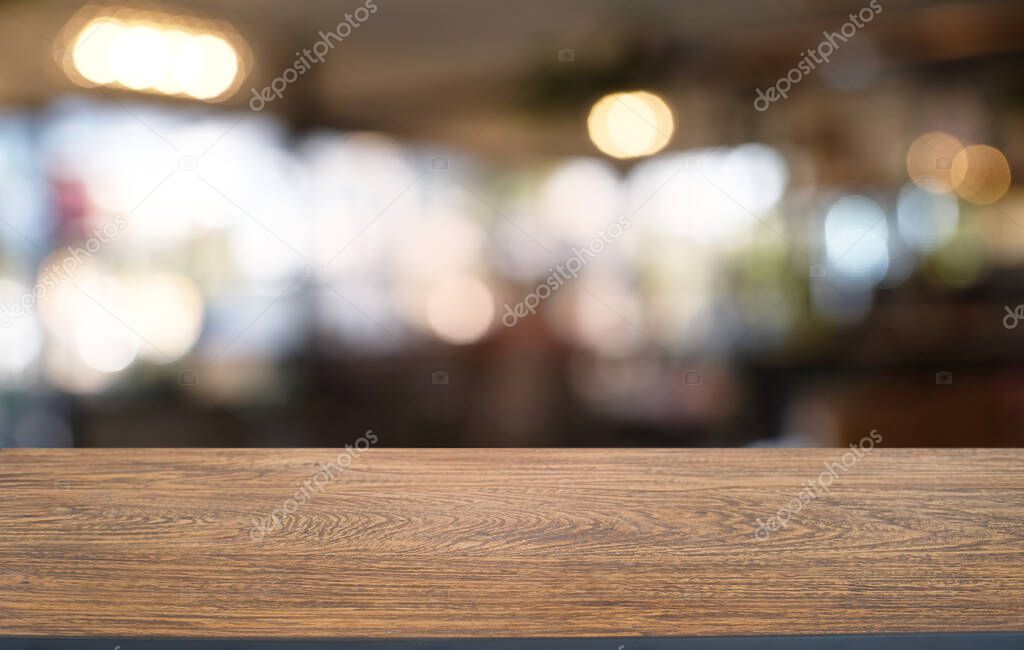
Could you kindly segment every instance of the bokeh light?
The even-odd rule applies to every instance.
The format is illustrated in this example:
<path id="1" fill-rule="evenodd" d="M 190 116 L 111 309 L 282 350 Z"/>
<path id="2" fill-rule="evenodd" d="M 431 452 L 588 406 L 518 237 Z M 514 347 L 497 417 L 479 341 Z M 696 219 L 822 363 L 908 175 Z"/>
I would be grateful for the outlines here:
<path id="1" fill-rule="evenodd" d="M 465 216 L 452 212 L 440 212 L 426 215 L 398 233 L 392 260 L 398 273 L 406 280 L 416 282 L 469 270 L 480 262 L 484 243 L 485 234 L 478 224 Z"/>
<path id="2" fill-rule="evenodd" d="M 962 143 L 954 136 L 941 132 L 930 132 L 921 135 L 913 141 L 908 150 L 906 158 L 907 172 L 914 183 L 929 192 L 944 193 L 951 191 L 953 187 L 953 182 L 951 177 L 952 161 L 963 148 Z"/>
<path id="3" fill-rule="evenodd" d="M 69 64 L 66 69 L 73 81 L 85 85 L 115 86 L 138 91 L 185 97 L 207 101 L 223 99 L 237 87 L 244 71 L 242 50 L 245 49 L 239 38 L 226 32 L 218 33 L 212 26 L 202 25 L 195 27 L 196 22 L 151 12 L 139 13 L 117 10 L 117 16 L 102 14 L 87 20 L 83 26 L 74 29 L 82 21 L 81 17 L 74 18 L 68 27 L 74 34 L 70 41 Z"/>
<path id="4" fill-rule="evenodd" d="M 78 34 L 71 48 L 73 66 L 86 80 L 99 85 L 111 84 L 117 80 L 113 65 L 112 55 L 125 28 L 121 21 L 109 17 L 104 20 L 96 19 L 89 22 Z"/>
<path id="5" fill-rule="evenodd" d="M 63 365 L 67 375 L 81 375 L 72 367 L 82 362 L 91 369 L 103 373 L 115 373 L 124 369 L 137 358 L 141 341 L 125 320 L 130 308 L 130 298 L 120 278 L 101 269 L 94 262 L 89 261 L 74 269 L 72 277 L 56 283 L 39 297 L 39 312 L 44 324 L 58 346 L 69 348 L 75 355 L 75 359 L 64 357 Z M 64 257 L 57 251 L 49 259 L 53 261 L 44 265 L 44 269 L 61 264 Z M 41 273 L 38 283 L 46 286 L 46 277 Z"/>
<path id="6" fill-rule="evenodd" d="M 592 108 L 587 121 L 590 138 L 598 149 L 615 158 L 626 159 L 652 155 L 665 147 L 671 139 L 674 129 L 674 122 L 671 110 L 662 98 L 649 92 L 637 91 L 610 94 L 600 99 Z"/>
<path id="7" fill-rule="evenodd" d="M 140 339 L 132 332 L 112 313 L 97 309 L 91 309 L 80 313 L 79 319 L 74 328 L 73 339 L 76 350 L 87 365 L 101 372 L 110 373 L 121 371 L 134 361 L 140 350 Z"/>
<path id="8" fill-rule="evenodd" d="M 596 276 L 587 283 L 592 292 L 580 291 L 574 293 L 572 319 L 564 319 L 573 327 L 571 340 L 577 340 L 602 356 L 621 357 L 637 350 L 644 341 L 643 336 L 636 331 L 634 323 L 642 322 L 641 307 L 636 295 L 617 278 Z"/>
<path id="9" fill-rule="evenodd" d="M 16 383 L 23 378 L 24 373 L 39 355 L 43 341 L 36 317 L 33 313 L 16 313 L 11 307 L 19 302 L 30 300 L 30 289 L 24 285 L 9 278 L 0 278 L 0 351 L 0 381 Z"/>
<path id="10" fill-rule="evenodd" d="M 950 240 L 955 234 L 959 218 L 959 209 L 955 196 L 936 194 L 922 190 L 912 184 L 908 184 L 901 191 L 897 206 L 897 224 L 900 235 L 910 248 L 923 252 L 936 250 Z"/>
<path id="11" fill-rule="evenodd" d="M 615 171 L 607 161 L 587 158 L 576 158 L 563 163 L 545 181 L 540 192 L 540 208 L 549 230 L 556 236 L 571 241 L 585 241 L 594 237 L 600 227 L 614 220 L 621 208 L 622 196 L 619 179 Z"/>
<path id="12" fill-rule="evenodd" d="M 973 203 L 983 205 L 997 202 L 1009 189 L 1011 178 L 1009 166 L 1005 156 L 996 148 L 985 145 L 972 145 L 960 151 L 952 160 L 951 177 L 954 188 L 958 195 Z"/>
<path id="13" fill-rule="evenodd" d="M 889 265 L 888 242 L 888 232 L 885 213 L 876 202 L 866 197 L 853 195 L 841 198 L 829 209 L 825 221 L 825 244 L 830 269 L 834 269 L 843 281 L 852 285 L 872 285 L 884 278 Z"/>
<path id="14" fill-rule="evenodd" d="M 119 375 L 98 370 L 87 364 L 77 350 L 71 346 L 55 340 L 48 348 L 45 358 L 44 371 L 47 380 L 56 387 L 74 394 L 90 394 L 99 392 L 115 384 Z"/>
<path id="15" fill-rule="evenodd" d="M 427 317 L 429 325 L 435 334 L 444 341 L 455 344 L 468 344 L 479 340 L 490 328 L 494 315 L 494 299 L 488 287 L 479 279 L 469 276 L 456 276 L 440 281 L 431 289 L 427 303 Z"/>
<path id="16" fill-rule="evenodd" d="M 737 246 L 749 240 L 753 227 L 779 202 L 787 186 L 789 175 L 786 161 L 775 149 L 761 144 L 746 144 L 733 149 L 693 150 L 663 155 L 637 165 L 629 176 L 627 205 L 637 205 L 638 216 L 656 223 L 662 232 L 677 234 L 701 243 Z"/>
<path id="17" fill-rule="evenodd" d="M 199 338 L 203 317 L 203 301 L 201 293 L 195 283 L 187 277 L 169 272 L 133 275 L 123 278 L 122 282 L 128 295 L 128 313 L 126 317 L 142 340 L 139 357 L 155 363 L 169 363 L 180 358 L 193 347 Z"/>

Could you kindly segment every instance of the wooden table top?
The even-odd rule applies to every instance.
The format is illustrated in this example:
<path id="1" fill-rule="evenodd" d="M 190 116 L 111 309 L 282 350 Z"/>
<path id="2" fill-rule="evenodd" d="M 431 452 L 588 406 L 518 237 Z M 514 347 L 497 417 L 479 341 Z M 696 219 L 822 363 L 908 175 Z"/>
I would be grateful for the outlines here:
<path id="1" fill-rule="evenodd" d="M 1024 630 L 1024 450 L 871 450 L 839 469 L 843 450 L 371 449 L 357 456 L 344 471 L 317 468 L 335 461 L 338 450 L 0 450 L 0 635 L 337 638 L 723 635 Z M 795 512 L 784 528 L 757 530 L 757 519 L 767 524 L 788 503 Z"/>

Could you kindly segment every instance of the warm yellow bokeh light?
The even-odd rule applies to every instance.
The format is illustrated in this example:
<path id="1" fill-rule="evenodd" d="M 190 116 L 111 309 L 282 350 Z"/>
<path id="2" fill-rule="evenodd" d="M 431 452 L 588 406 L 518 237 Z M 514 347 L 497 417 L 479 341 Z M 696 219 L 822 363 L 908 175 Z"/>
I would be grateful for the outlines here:
<path id="1" fill-rule="evenodd" d="M 112 19 L 95 19 L 89 22 L 78 34 L 72 47 L 72 62 L 79 73 L 90 82 L 102 85 L 113 83 L 116 79 L 110 64 L 110 53 L 114 48 L 115 41 L 123 30 L 122 22 Z"/>
<path id="2" fill-rule="evenodd" d="M 588 129 L 590 137 L 597 148 L 610 156 L 623 159 L 652 155 L 665 147 L 670 140 L 674 130 L 674 122 L 671 110 L 663 99 L 649 92 L 636 91 L 610 94 L 599 100 L 592 108 L 588 118 Z"/>
<path id="3" fill-rule="evenodd" d="M 161 30 L 148 24 L 134 24 L 121 29 L 115 38 L 109 54 L 109 65 L 117 81 L 126 87 L 136 90 L 143 90 L 156 86 L 166 73 L 170 56 L 167 40 Z"/>
<path id="4" fill-rule="evenodd" d="M 203 65 L 198 67 L 198 72 L 185 87 L 186 93 L 198 99 L 209 99 L 217 97 L 223 93 L 232 85 L 239 68 L 237 55 L 229 43 L 219 36 L 209 35 L 201 35 L 192 39 L 200 52 L 199 58 Z"/>
<path id="5" fill-rule="evenodd" d="M 74 81 L 88 85 L 111 85 L 139 91 L 190 97 L 206 101 L 221 99 L 236 87 L 243 72 L 242 58 L 235 43 L 226 35 L 207 30 L 171 16 L 161 16 L 151 12 L 133 17 L 120 12 L 119 17 L 97 17 L 87 21 L 71 40 L 69 74 Z"/>
<path id="6" fill-rule="evenodd" d="M 951 167 L 951 179 L 955 190 L 959 196 L 973 203 L 983 205 L 996 202 L 1006 193 L 1010 186 L 1011 176 L 1007 159 L 998 149 L 985 145 L 973 145 L 964 149 L 954 157 Z"/>
<path id="7" fill-rule="evenodd" d="M 917 137 L 908 149 L 906 160 L 908 174 L 914 183 L 919 187 L 933 193 L 947 193 L 953 190 L 951 175 L 952 161 L 963 148 L 962 143 L 952 135 L 940 132 L 930 132 Z"/>

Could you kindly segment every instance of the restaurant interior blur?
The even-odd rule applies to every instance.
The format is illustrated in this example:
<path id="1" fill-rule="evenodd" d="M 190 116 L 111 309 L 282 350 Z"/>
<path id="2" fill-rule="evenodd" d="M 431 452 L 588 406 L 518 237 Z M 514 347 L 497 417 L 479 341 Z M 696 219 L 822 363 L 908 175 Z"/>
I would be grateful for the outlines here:
<path id="1" fill-rule="evenodd" d="M 886 446 L 1020 446 L 1024 440 L 1024 74 L 1024 4 L 998 0 L 484 0 L 289 2 L 281 0 L 168 0 L 90 4 L 73 0 L 0 0 L 0 447 L 344 446 L 373 429 L 382 446 L 716 446 L 843 446 L 877 430 Z"/>

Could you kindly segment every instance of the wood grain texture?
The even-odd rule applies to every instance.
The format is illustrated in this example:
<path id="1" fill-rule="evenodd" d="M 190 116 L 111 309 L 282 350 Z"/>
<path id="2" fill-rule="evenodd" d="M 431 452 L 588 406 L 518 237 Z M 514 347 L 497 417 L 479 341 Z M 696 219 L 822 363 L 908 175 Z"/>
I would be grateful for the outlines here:
<path id="1" fill-rule="evenodd" d="M 755 521 L 779 510 L 843 450 L 443 450 L 379 449 L 368 450 L 341 476 L 257 542 L 250 534 L 253 518 L 269 514 L 337 453 L 331 450 L 9 450 L 0 452 L 0 635 L 65 635 L 221 637 L 431 637 L 699 635 L 1024 630 L 1024 450 L 872 450 L 833 483 L 830 493 L 807 504 L 788 526 L 763 541 L 754 540 Z"/>

